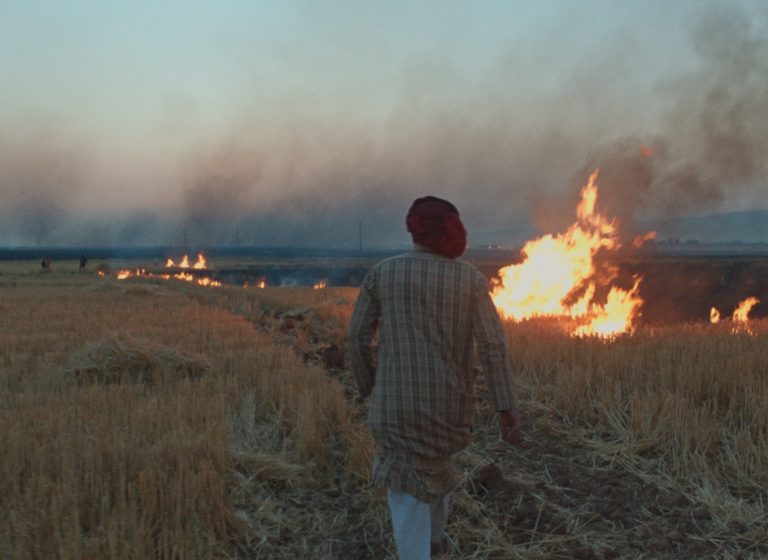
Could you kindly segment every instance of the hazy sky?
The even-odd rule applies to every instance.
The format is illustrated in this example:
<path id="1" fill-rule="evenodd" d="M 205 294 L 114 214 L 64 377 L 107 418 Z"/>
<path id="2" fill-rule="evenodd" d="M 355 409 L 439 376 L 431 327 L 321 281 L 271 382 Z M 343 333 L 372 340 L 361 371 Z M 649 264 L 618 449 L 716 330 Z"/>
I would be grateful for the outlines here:
<path id="1" fill-rule="evenodd" d="M 232 243 L 265 245 L 356 246 L 359 219 L 369 244 L 406 244 L 403 217 L 413 197 L 429 194 L 450 198 L 460 208 L 473 240 L 504 243 L 532 225 L 553 229 L 571 220 L 580 185 L 592 168 L 600 167 L 600 195 L 605 213 L 618 215 L 630 231 L 638 219 L 768 207 L 768 4 L 765 0 L 699 1 L 364 1 L 165 1 L 149 2 L 0 0 L 0 245 L 131 244 L 178 244 L 185 230 L 195 244 Z"/>

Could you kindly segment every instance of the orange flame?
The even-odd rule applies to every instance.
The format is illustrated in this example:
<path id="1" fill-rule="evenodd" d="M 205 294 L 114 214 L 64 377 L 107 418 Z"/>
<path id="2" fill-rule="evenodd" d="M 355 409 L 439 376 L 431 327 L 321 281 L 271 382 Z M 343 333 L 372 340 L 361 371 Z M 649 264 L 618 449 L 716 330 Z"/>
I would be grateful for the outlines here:
<path id="1" fill-rule="evenodd" d="M 578 336 L 593 335 L 608 337 L 620 333 L 632 331 L 632 321 L 644 301 L 638 296 L 640 279 L 636 278 L 633 286 L 628 292 L 614 286 L 610 290 L 605 306 L 594 305 L 590 307 L 589 314 L 592 316 L 588 323 L 577 328 L 574 334 Z"/>
<path id="2" fill-rule="evenodd" d="M 575 331 L 574 335 L 588 335 L 609 336 L 624 332 L 629 332 L 643 302 L 637 293 L 641 278 L 636 278 L 630 291 L 611 286 L 605 306 L 591 300 L 596 293 L 594 256 L 601 250 L 612 250 L 620 247 L 615 222 L 607 219 L 595 211 L 598 191 L 596 186 L 597 170 L 590 175 L 588 183 L 582 188 L 580 201 L 577 207 L 577 220 L 565 233 L 554 236 L 550 234 L 529 242 L 522 248 L 523 262 L 502 268 L 492 290 L 492 298 L 501 315 L 507 319 L 520 320 L 537 316 L 563 316 L 581 319 L 585 323 Z"/>
<path id="3" fill-rule="evenodd" d="M 222 283 L 209 277 L 204 277 L 196 276 L 187 272 L 179 272 L 175 274 L 158 274 L 145 271 L 147 270 L 142 268 L 134 270 L 121 270 L 116 272 L 115 277 L 119 280 L 124 280 L 133 277 L 139 277 L 151 279 L 158 279 L 167 280 L 174 279 L 197 284 L 206 287 L 221 287 Z"/>
<path id="4" fill-rule="evenodd" d="M 754 306 L 758 304 L 759 300 L 755 297 L 749 297 L 739 303 L 733 313 L 732 318 L 733 322 L 739 322 L 744 323 L 748 321 L 748 316 Z"/>
<path id="5" fill-rule="evenodd" d="M 313 286 L 313 287 L 315 290 L 322 289 L 326 288 L 327 286 L 326 282 L 321 280 L 321 281 L 316 282 Z"/>
<path id="6" fill-rule="evenodd" d="M 207 268 L 207 265 L 206 260 L 203 254 L 204 253 L 198 253 L 197 257 L 197 261 L 194 263 L 193 268 L 195 269 L 202 270 Z"/>
<path id="7" fill-rule="evenodd" d="M 165 267 L 168 268 L 179 267 L 177 268 L 186 269 L 191 268 L 199 270 L 203 270 L 207 269 L 207 262 L 203 253 L 197 253 L 197 260 L 194 264 L 190 265 L 190 261 L 188 255 L 185 254 L 177 266 L 176 262 L 172 258 L 168 257 L 166 261 Z"/>
<path id="8" fill-rule="evenodd" d="M 710 311 L 710 322 L 713 324 L 717 324 L 720 320 L 720 312 L 714 307 L 712 307 Z"/>

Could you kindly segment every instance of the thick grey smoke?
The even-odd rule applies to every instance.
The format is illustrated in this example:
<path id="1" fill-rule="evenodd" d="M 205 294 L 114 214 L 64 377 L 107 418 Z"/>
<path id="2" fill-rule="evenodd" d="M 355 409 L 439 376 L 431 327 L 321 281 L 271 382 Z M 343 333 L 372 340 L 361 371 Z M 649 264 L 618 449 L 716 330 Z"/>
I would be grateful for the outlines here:
<path id="1" fill-rule="evenodd" d="M 643 117 L 642 94 L 632 90 L 633 53 L 609 43 L 577 62 L 555 60 L 560 51 L 512 48 L 471 78 L 438 55 L 415 56 L 403 65 L 398 97 L 387 106 L 368 107 L 366 99 L 356 99 L 357 109 L 310 93 L 243 107 L 232 130 L 199 143 L 178 159 L 178 210 L 166 210 L 83 212 L 84 193 L 110 192 L 114 187 L 95 188 L 90 174 L 93 151 L 63 127 L 30 127 L 25 123 L 0 129 L 0 238 L 4 244 L 144 244 L 206 246 L 223 244 L 358 247 L 361 232 L 364 246 L 405 245 L 410 240 L 402 221 L 413 198 L 429 194 L 449 198 L 460 208 L 473 244 L 498 243 L 517 244 L 542 231 L 559 231 L 573 220 L 579 189 L 593 169 L 600 167 L 600 209 L 619 217 L 632 235 L 631 223 L 635 220 L 715 211 L 765 185 L 768 169 L 768 40 L 764 29 L 734 8 L 702 9 L 687 26 L 698 64 L 687 73 L 659 81 L 654 105 L 665 108 L 658 125 Z M 345 82 L 340 98 L 354 99 L 354 75 Z M 558 36 L 540 38 L 542 44 L 556 45 Z"/>
<path id="2" fill-rule="evenodd" d="M 447 66 L 433 62 L 407 68 L 401 103 L 384 122 L 357 126 L 342 118 L 330 122 L 311 117 L 286 126 L 257 113 L 246 117 L 248 125 L 235 132 L 206 159 L 196 158 L 185 191 L 185 222 L 200 235 L 217 242 L 238 238 L 257 243 L 357 245 L 357 220 L 362 220 L 365 241 L 372 244 L 408 243 L 401 219 L 414 196 L 432 194 L 452 199 L 462 211 L 475 243 L 522 241 L 533 232 L 532 222 L 545 231 L 557 230 L 572 221 L 579 188 L 593 168 L 600 168 L 600 208 L 621 219 L 628 236 L 640 232 L 631 227 L 637 220 L 716 211 L 730 199 L 738 199 L 764 183 L 768 172 L 768 41 L 765 34 L 743 14 L 732 9 L 701 10 L 688 24 L 690 40 L 699 62 L 688 74 L 661 81 L 656 90 L 666 108 L 658 131 L 635 135 L 631 113 L 617 118 L 625 122 L 623 135 L 601 129 L 599 119 L 580 118 L 580 103 L 609 105 L 610 87 L 601 92 L 596 69 L 580 69 L 581 77 L 564 81 L 561 93 L 539 103 L 539 115 L 532 115 L 502 94 L 519 87 L 518 76 L 504 76 L 503 68 L 483 84 L 468 85 Z M 621 69 L 628 61 L 608 55 L 601 65 Z M 577 159 L 592 142 L 596 147 L 583 167 Z"/>
<path id="3" fill-rule="evenodd" d="M 630 137 L 607 144 L 596 150 L 580 177 L 595 167 L 600 168 L 601 199 L 607 208 L 626 217 L 662 217 L 715 211 L 730 199 L 743 198 L 758 189 L 765 189 L 768 173 L 768 37 L 742 13 L 720 7 L 697 14 L 689 24 L 692 45 L 700 61 L 699 67 L 689 74 L 659 84 L 659 93 L 669 104 L 658 134 L 647 137 Z"/>

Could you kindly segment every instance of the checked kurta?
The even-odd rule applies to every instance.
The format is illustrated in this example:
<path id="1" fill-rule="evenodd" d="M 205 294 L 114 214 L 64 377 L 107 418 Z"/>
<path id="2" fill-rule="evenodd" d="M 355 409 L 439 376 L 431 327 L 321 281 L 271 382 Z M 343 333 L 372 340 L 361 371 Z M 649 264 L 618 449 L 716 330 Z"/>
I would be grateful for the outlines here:
<path id="1" fill-rule="evenodd" d="M 378 451 L 374 467 L 374 482 L 408 493 L 428 503 L 448 492 L 455 481 L 452 456 L 467 446 L 471 439 L 475 400 L 473 394 L 477 359 L 485 376 L 493 406 L 500 411 L 514 406 L 513 376 L 503 329 L 489 294 L 487 280 L 473 265 L 426 251 L 418 250 L 384 260 L 373 267 L 363 281 L 350 325 L 349 357 L 362 397 L 370 396 L 368 423 Z M 378 346 L 373 344 L 378 331 Z"/>

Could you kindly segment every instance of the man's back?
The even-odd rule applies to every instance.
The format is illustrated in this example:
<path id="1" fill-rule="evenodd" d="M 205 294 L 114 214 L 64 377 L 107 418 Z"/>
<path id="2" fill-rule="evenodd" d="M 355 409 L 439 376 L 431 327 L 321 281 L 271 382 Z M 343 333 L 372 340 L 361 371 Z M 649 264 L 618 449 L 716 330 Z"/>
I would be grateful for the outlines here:
<path id="1" fill-rule="evenodd" d="M 502 373 L 491 380 L 499 409 L 510 406 L 513 395 L 503 332 L 488 294 L 487 281 L 475 267 L 465 262 L 444 257 L 431 252 L 417 250 L 381 262 L 372 269 L 364 282 L 352 322 L 351 332 L 359 333 L 363 340 L 351 341 L 350 355 L 355 372 L 368 371 L 369 377 L 358 375 L 361 389 L 372 391 L 369 424 L 379 447 L 406 449 L 424 458 L 449 455 L 465 447 L 470 439 L 474 405 L 473 390 L 474 378 L 473 341 L 477 339 L 483 363 L 493 363 L 492 370 Z M 375 371 L 361 367 L 367 358 L 354 350 L 370 340 L 379 320 L 380 333 Z"/>

